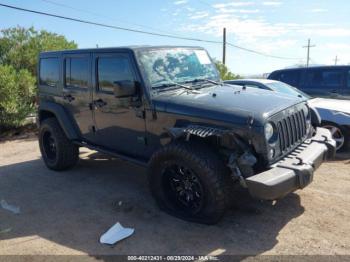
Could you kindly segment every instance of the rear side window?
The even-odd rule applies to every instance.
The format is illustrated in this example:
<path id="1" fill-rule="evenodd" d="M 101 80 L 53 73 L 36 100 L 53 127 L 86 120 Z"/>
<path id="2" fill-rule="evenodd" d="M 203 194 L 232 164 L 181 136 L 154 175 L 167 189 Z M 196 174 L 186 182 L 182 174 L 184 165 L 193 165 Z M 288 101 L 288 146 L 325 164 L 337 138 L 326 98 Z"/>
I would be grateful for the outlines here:
<path id="1" fill-rule="evenodd" d="M 99 90 L 104 92 L 113 93 L 113 87 L 121 81 L 127 81 L 125 80 L 133 81 L 134 79 L 132 72 L 130 61 L 127 57 L 119 56 L 121 57 L 102 57 L 98 59 L 98 86 Z"/>
<path id="2" fill-rule="evenodd" d="M 66 58 L 65 61 L 65 86 L 69 88 L 70 87 L 87 88 L 88 86 L 89 70 L 89 58 L 77 57 L 75 58 Z"/>
<path id="3" fill-rule="evenodd" d="M 39 81 L 40 85 L 44 85 L 54 87 L 56 87 L 59 81 L 59 59 L 57 58 L 43 58 L 41 59 L 40 60 L 40 66 Z"/>
<path id="4" fill-rule="evenodd" d="M 337 88 L 341 87 L 342 83 L 342 76 L 343 74 L 341 70 L 309 70 L 305 72 L 304 85 L 304 87 L 311 88 Z"/>
<path id="5" fill-rule="evenodd" d="M 280 72 L 278 78 L 274 80 L 278 80 L 293 86 L 297 86 L 296 87 L 299 85 L 299 71 L 287 71 L 283 72 Z"/>
<path id="6" fill-rule="evenodd" d="M 349 69 L 347 76 L 347 87 L 350 88 L 350 71 Z"/>

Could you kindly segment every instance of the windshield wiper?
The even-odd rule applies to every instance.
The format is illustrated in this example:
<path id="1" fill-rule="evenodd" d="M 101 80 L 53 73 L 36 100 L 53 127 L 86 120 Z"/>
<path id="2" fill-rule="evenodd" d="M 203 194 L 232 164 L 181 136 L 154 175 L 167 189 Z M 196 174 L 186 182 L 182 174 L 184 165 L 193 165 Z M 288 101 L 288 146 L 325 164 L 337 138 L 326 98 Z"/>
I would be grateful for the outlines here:
<path id="1" fill-rule="evenodd" d="M 189 86 L 181 84 L 174 82 L 170 82 L 172 83 L 166 83 L 156 86 L 151 87 L 154 89 L 160 89 L 161 89 L 174 86 L 185 88 L 185 89 L 193 91 L 193 88 Z M 170 89 L 165 89 L 168 90 Z M 158 90 L 160 91 L 162 90 Z"/>
<path id="2" fill-rule="evenodd" d="M 202 78 L 198 78 L 196 79 L 190 80 L 183 83 L 193 83 L 202 82 L 206 82 L 217 85 L 222 85 L 222 84 L 216 81 L 209 79 Z"/>

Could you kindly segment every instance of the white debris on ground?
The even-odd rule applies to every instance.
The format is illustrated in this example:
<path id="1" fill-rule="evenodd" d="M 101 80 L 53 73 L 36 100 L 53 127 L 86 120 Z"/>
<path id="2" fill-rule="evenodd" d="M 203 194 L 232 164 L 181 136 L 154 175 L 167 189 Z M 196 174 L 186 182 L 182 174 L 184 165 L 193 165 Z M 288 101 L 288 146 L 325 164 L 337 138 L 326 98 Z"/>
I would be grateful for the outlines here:
<path id="1" fill-rule="evenodd" d="M 0 202 L 0 206 L 4 209 L 11 212 L 15 214 L 19 214 L 20 212 L 20 208 L 16 206 L 8 204 L 5 200 L 1 200 Z"/>
<path id="2" fill-rule="evenodd" d="M 118 222 L 113 226 L 105 233 L 100 237 L 100 243 L 112 245 L 119 241 L 124 239 L 130 236 L 134 233 L 134 229 L 132 228 L 125 228 Z"/>

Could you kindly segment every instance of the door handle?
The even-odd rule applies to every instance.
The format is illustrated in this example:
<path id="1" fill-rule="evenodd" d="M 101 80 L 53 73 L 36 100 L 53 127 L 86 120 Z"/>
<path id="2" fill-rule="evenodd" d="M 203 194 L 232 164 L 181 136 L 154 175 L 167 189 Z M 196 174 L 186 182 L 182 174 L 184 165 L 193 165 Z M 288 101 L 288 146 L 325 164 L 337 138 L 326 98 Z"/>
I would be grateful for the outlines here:
<path id="1" fill-rule="evenodd" d="M 65 95 L 64 94 L 63 99 L 70 101 L 68 102 L 71 102 L 76 99 L 74 98 L 76 97 L 71 96 L 73 95 L 67 94 L 69 95 Z"/>
<path id="2" fill-rule="evenodd" d="M 101 108 L 102 107 L 106 105 L 107 105 L 107 103 L 101 99 L 96 100 L 94 101 L 94 105 Z"/>

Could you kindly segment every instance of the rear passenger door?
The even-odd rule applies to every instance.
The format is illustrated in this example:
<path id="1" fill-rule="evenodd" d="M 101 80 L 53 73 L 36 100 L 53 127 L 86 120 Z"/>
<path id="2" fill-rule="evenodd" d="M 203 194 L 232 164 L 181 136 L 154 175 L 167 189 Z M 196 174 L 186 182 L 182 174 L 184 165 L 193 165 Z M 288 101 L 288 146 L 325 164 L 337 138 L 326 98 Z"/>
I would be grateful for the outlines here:
<path id="1" fill-rule="evenodd" d="M 136 94 L 132 97 L 116 97 L 114 93 L 114 87 L 118 82 L 127 81 L 140 83 L 132 55 L 127 52 L 121 52 L 119 53 L 98 53 L 94 54 L 94 91 L 93 104 L 95 105 L 94 112 L 96 131 L 96 143 L 100 146 L 116 152 L 134 157 L 140 157 L 145 156 L 146 143 L 145 132 L 145 121 L 143 115 L 144 110 L 142 102 L 141 91 Z"/>
<path id="2" fill-rule="evenodd" d="M 91 98 L 92 100 L 91 75 L 91 57 L 90 53 L 84 53 L 82 54 L 67 54 L 63 56 L 63 70 L 64 74 L 63 85 L 63 102 L 75 120 L 79 128 L 84 139 L 92 141 L 94 137 L 93 130 L 93 121 L 92 112 L 90 108 Z"/>
<path id="3" fill-rule="evenodd" d="M 316 69 L 308 69 L 304 71 L 302 83 L 302 90 L 306 93 L 314 97 L 338 98 L 341 98 L 342 87 L 343 85 L 344 79 L 342 70 L 336 69 L 323 69 L 325 68 L 320 69 L 314 68 Z"/>

